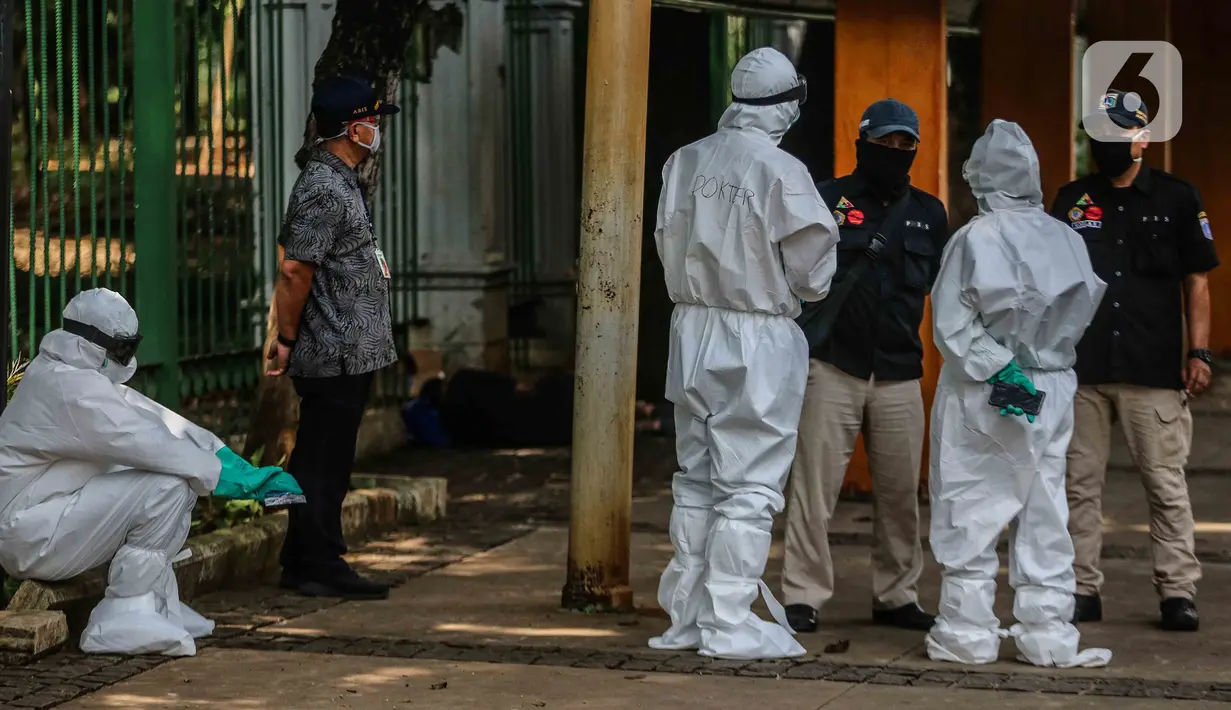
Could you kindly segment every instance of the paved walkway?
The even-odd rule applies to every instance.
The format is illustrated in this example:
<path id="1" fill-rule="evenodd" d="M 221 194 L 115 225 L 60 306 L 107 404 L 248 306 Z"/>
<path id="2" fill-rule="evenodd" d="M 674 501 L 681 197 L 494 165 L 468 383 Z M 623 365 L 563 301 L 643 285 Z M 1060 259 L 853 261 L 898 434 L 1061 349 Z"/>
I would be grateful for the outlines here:
<path id="1" fill-rule="evenodd" d="M 633 564 L 636 614 L 586 615 L 558 609 L 568 532 L 552 527 L 525 532 L 508 543 L 480 552 L 477 543 L 442 554 L 429 536 L 406 534 L 364 547 L 354 557 L 363 566 L 408 578 L 386 602 L 343 604 L 270 595 L 272 589 L 214 595 L 200 607 L 221 621 L 218 636 L 198 658 L 172 661 L 62 706 L 79 710 L 107 708 L 532 708 L 676 707 L 741 708 L 754 699 L 793 708 L 960 707 L 997 703 L 1009 707 L 1147 708 L 1161 706 L 1224 707 L 1231 702 L 1231 564 L 1207 564 L 1202 598 L 1203 632 L 1171 635 L 1154 628 L 1158 606 L 1149 585 L 1149 563 L 1132 555 L 1107 561 L 1106 622 L 1083 628 L 1085 644 L 1111 647 L 1116 654 L 1108 669 L 1060 671 L 1034 668 L 1015 662 L 1008 643 L 1000 663 L 972 669 L 930 662 L 922 652 L 922 633 L 870 626 L 869 550 L 857 541 L 837 546 L 839 594 L 825 610 L 822 632 L 800 636 L 812 656 L 785 662 L 712 662 L 690 653 L 654 652 L 644 645 L 668 623 L 653 597 L 658 575 L 671 553 L 668 536 L 656 531 L 634 533 Z M 938 576 L 930 562 L 921 585 L 924 606 L 935 608 Z M 649 496 L 638 501 L 637 518 L 659 518 L 660 499 Z M 853 539 L 868 507 L 844 503 Z M 1127 550 L 1135 545 L 1131 510 L 1114 511 L 1128 523 L 1122 532 Z M 776 543 L 767 579 L 776 588 L 781 549 Z M 1000 614 L 1009 623 L 1009 594 L 1002 588 Z M 1117 475 L 1116 483 L 1130 489 L 1133 478 Z M 1231 477 L 1220 489 L 1231 494 Z"/>
<path id="2" fill-rule="evenodd" d="M 690 653 L 654 652 L 644 642 L 668 624 L 654 597 L 658 576 L 671 553 L 666 524 L 669 507 L 670 442 L 641 440 L 638 455 L 632 567 L 637 612 L 626 615 L 586 615 L 558 609 L 566 552 L 567 454 L 524 451 L 443 466 L 455 497 L 448 521 L 362 546 L 351 557 L 366 572 L 400 584 L 387 602 L 340 603 L 289 596 L 269 587 L 210 595 L 193 605 L 219 622 L 219 629 L 197 657 L 189 659 L 87 657 L 69 651 L 24 668 L 0 669 L 0 708 L 106 708 L 301 709 L 328 708 L 745 708 L 753 702 L 787 708 L 945 707 L 1080 708 L 1231 707 L 1231 513 L 1223 502 L 1231 499 L 1230 461 L 1222 461 L 1190 479 L 1198 522 L 1198 545 L 1206 570 L 1199 600 L 1204 628 L 1197 634 L 1168 634 L 1156 629 L 1157 601 L 1150 586 L 1148 532 L 1144 495 L 1134 472 L 1108 474 L 1106 622 L 1083 627 L 1084 644 L 1110 647 L 1116 653 L 1109 669 L 1060 671 L 1033 668 L 1014 661 L 1010 641 L 999 663 L 974 669 L 933 663 L 922 652 L 923 633 L 870 626 L 870 504 L 842 502 L 834 536 L 839 594 L 824 611 L 820 633 L 800 636 L 811 655 L 787 662 L 714 662 Z M 920 587 L 924 607 L 935 609 L 939 578 L 930 560 Z M 781 551 L 777 542 L 766 578 L 776 590 Z M 1008 586 L 1002 583 L 999 612 L 1010 623 Z M 402 462 L 403 470 L 422 472 L 427 465 Z"/>

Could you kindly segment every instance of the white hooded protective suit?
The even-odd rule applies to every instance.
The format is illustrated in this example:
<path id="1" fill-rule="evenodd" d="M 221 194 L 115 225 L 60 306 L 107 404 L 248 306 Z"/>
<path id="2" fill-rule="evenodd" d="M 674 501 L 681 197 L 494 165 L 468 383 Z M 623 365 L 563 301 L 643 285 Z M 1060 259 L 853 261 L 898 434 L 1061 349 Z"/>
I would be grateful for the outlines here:
<path id="1" fill-rule="evenodd" d="M 795 452 L 798 423 L 806 381 L 808 350 L 804 336 L 793 320 L 801 313 L 800 300 L 815 301 L 826 296 L 835 270 L 838 229 L 804 165 L 776 146 L 800 113 L 797 101 L 765 106 L 734 103 L 723 114 L 716 133 L 675 153 L 665 165 L 655 235 L 669 293 L 676 306 L 672 317 L 666 395 L 675 405 L 679 470 L 673 481 L 674 506 L 669 527 L 676 553 L 660 580 L 659 602 L 670 615 L 672 628 L 649 644 L 660 649 L 699 649 L 704 655 L 738 659 L 788 657 L 805 653 L 787 626 L 781 608 L 760 580 L 769 555 L 772 515 L 784 509 L 783 487 Z M 792 63 L 774 49 L 757 49 L 742 59 L 733 72 L 731 89 L 737 99 L 773 97 L 800 83 Z M 759 587 L 778 624 L 766 623 L 750 611 Z"/>
<path id="2" fill-rule="evenodd" d="M 180 603 L 172 563 L 187 541 L 195 499 L 214 490 L 222 466 L 214 454 L 224 445 L 217 437 L 124 385 L 138 367 L 135 358 L 125 366 L 110 358 L 102 347 L 60 329 L 45 335 L 11 402 L 0 417 L 0 564 L 12 578 L 61 581 L 110 562 L 105 599 L 93 610 L 81 640 L 82 651 L 100 653 L 154 653 L 194 655 L 194 638 L 210 633 L 214 625 Z M 96 288 L 72 298 L 63 316 L 95 327 L 110 336 L 136 334 L 138 316 L 120 294 Z"/>
<path id="3" fill-rule="evenodd" d="M 931 659 L 976 664 L 996 661 L 1002 635 L 993 607 L 999 562 L 995 547 L 1002 530 L 1012 523 L 1009 580 L 1015 592 L 1013 636 L 1021 659 L 1038 666 L 1103 666 L 1111 657 L 1107 649 L 1078 650 L 1079 633 L 1072 623 L 1075 583 L 1065 487 L 1066 453 L 1073 429 L 1075 347 L 1096 311 L 1106 286 L 1094 273 L 1081 236 L 1043 211 L 1037 154 L 1018 124 L 996 120 L 976 143 L 963 172 L 978 201 L 980 214 L 955 234 L 946 247 L 932 297 L 935 341 L 944 358 L 931 418 L 931 547 L 943 573 L 939 615 L 925 642 Z M 988 404 L 992 377 L 1013 360 L 1047 397 L 1036 421 L 1004 415 Z"/>

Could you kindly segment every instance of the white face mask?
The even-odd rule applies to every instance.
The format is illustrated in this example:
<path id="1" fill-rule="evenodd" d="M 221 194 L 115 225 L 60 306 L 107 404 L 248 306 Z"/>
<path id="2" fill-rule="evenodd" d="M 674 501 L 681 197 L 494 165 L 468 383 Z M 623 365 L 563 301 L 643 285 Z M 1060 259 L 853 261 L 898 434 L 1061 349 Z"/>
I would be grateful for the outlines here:
<path id="1" fill-rule="evenodd" d="M 360 140 L 356 140 L 356 143 L 361 146 L 368 149 L 371 153 L 375 153 L 379 147 L 381 142 L 381 135 L 379 127 L 373 124 L 362 124 L 367 126 L 372 132 L 373 135 L 370 143 L 365 143 Z"/>

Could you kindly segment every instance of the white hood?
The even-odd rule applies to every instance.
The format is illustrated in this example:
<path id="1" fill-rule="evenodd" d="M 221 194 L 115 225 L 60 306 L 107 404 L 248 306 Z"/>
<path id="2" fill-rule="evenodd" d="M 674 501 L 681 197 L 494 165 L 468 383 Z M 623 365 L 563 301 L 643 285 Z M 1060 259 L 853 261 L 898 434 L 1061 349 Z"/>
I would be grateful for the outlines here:
<path id="1" fill-rule="evenodd" d="M 970 186 L 978 202 L 980 213 L 1042 205 L 1042 193 L 1038 156 L 1029 137 L 1018 124 L 995 119 L 988 127 L 984 135 L 977 140 L 963 168 L 963 177 Z"/>
<path id="2" fill-rule="evenodd" d="M 139 366 L 135 357 L 126 365 L 122 365 L 109 358 L 104 348 L 60 329 L 47 334 L 40 344 L 40 353 L 48 359 L 79 369 L 101 372 L 114 384 L 122 384 L 131 379 Z M 137 335 L 138 329 L 138 320 L 136 312 L 120 294 L 104 288 L 99 288 L 83 292 L 71 299 L 63 314 L 66 319 L 74 320 L 97 328 L 107 335 L 120 337 Z"/>
<path id="3" fill-rule="evenodd" d="M 982 212 L 953 235 L 945 247 L 939 275 L 932 292 L 934 340 L 945 360 L 944 373 L 961 373 L 968 379 L 983 383 L 1014 359 L 1021 367 L 1055 371 L 1071 369 L 1076 359 L 1076 346 L 1095 313 L 1107 285 L 1095 275 L 1082 237 L 1041 208 L 1037 156 L 1025 132 L 1017 124 L 995 120 L 974 147 L 964 172 L 979 200 Z"/>
<path id="4" fill-rule="evenodd" d="M 789 59 L 774 48 L 760 48 L 749 53 L 738 62 L 732 73 L 730 90 L 735 97 L 750 99 L 769 97 L 789 90 L 799 84 L 798 74 Z M 757 131 L 766 135 L 775 145 L 779 143 L 787 131 L 799 117 L 800 111 L 798 100 L 770 106 L 754 106 L 732 102 L 718 122 L 718 130 L 732 129 Z"/>

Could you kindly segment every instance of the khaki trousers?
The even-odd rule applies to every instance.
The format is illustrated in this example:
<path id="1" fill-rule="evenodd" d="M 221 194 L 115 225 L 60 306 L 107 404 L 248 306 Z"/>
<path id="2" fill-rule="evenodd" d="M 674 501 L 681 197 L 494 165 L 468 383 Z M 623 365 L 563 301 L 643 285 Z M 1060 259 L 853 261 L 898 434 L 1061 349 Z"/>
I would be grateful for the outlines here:
<path id="1" fill-rule="evenodd" d="M 1101 497 L 1110 450 L 1111 424 L 1119 420 L 1133 460 L 1141 473 L 1150 512 L 1150 533 L 1155 589 L 1162 598 L 1177 597 L 1192 599 L 1202 572 L 1195 554 L 1193 514 L 1184 472 L 1191 446 L 1192 416 L 1182 391 L 1126 385 L 1080 386 L 1075 399 L 1075 428 L 1067 457 L 1067 495 L 1070 511 L 1069 528 L 1074 544 L 1077 594 L 1098 595 L 1105 578 L 1099 568 L 1103 530 Z"/>
<path id="2" fill-rule="evenodd" d="M 797 450 L 791 473 L 786 528 L 783 592 L 785 604 L 805 604 L 819 610 L 834 594 L 834 567 L 828 540 L 828 529 L 858 436 L 862 431 L 871 471 L 874 511 L 873 583 L 874 607 L 887 610 L 917 602 L 917 584 L 923 564 L 919 527 L 918 491 L 925 420 L 919 380 L 880 383 L 851 377 L 832 365 L 811 359 L 799 433 Z"/>

